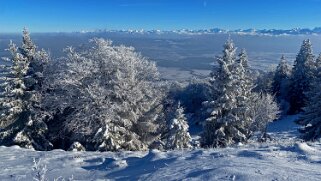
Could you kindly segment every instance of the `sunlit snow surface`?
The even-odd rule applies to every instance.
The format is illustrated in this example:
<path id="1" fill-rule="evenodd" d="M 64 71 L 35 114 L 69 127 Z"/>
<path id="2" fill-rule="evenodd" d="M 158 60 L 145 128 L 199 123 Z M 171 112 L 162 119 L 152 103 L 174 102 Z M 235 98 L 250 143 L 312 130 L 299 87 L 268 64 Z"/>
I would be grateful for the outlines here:
<path id="1" fill-rule="evenodd" d="M 40 164 L 47 165 L 47 177 L 51 180 L 60 177 L 69 178 L 73 176 L 75 180 L 167 180 L 266 180 L 321 180 L 321 145 L 319 142 L 313 143 L 304 143 L 298 138 L 297 127 L 293 122 L 298 116 L 290 116 L 279 121 L 272 123 L 269 128 L 269 132 L 272 136 L 274 140 L 266 143 L 257 143 L 253 141 L 246 145 L 241 145 L 223 149 L 212 149 L 206 150 L 202 149 L 179 151 L 160 152 L 155 150 L 147 152 L 119 152 L 115 153 L 109 152 L 102 153 L 98 152 L 68 152 L 57 150 L 46 152 L 40 152 L 22 149 L 17 147 L 0 147 L 0 180 L 32 180 L 35 174 L 32 168 L 34 158 L 37 160 L 41 159 Z"/>

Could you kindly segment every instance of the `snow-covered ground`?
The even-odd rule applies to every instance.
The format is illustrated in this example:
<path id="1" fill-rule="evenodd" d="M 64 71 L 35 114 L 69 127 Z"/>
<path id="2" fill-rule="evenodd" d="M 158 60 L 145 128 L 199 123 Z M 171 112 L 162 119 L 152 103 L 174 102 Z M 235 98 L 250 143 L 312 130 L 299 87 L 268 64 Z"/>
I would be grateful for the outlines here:
<path id="1" fill-rule="evenodd" d="M 246 145 L 242 145 L 221 149 L 202 149 L 179 151 L 172 151 L 162 152 L 154 150 L 147 152 L 119 152 L 115 153 L 109 152 L 68 152 L 60 150 L 56 150 L 48 152 L 40 152 L 22 149 L 17 147 L 0 147 L 0 180 L 33 180 L 36 174 L 32 169 L 33 165 L 33 159 L 40 160 L 40 166 L 47 166 L 47 177 L 51 180 L 58 177 L 67 179 L 73 176 L 74 180 L 167 180 L 266 180 L 321 180 L 321 142 L 305 143 L 298 139 L 297 126 L 293 122 L 298 116 L 289 116 L 281 120 L 273 123 L 269 127 L 269 132 L 274 140 L 263 143 L 259 143 L 252 141 Z"/>

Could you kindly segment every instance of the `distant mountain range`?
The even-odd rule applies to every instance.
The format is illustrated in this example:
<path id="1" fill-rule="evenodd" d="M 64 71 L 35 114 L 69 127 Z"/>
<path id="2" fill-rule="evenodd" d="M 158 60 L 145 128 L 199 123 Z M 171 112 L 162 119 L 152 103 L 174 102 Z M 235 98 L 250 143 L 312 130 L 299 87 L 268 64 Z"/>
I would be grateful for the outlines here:
<path id="1" fill-rule="evenodd" d="M 105 30 L 85 31 L 81 31 L 81 33 L 101 33 L 106 32 L 134 34 L 183 34 L 192 35 L 213 34 L 229 34 L 250 35 L 321 35 L 321 27 L 317 27 L 313 29 L 303 28 L 296 28 L 287 30 L 277 29 L 247 29 L 227 30 L 218 28 L 208 29 L 204 29 L 194 30 L 186 29 L 167 31 L 169 30 L 114 30 Z"/>

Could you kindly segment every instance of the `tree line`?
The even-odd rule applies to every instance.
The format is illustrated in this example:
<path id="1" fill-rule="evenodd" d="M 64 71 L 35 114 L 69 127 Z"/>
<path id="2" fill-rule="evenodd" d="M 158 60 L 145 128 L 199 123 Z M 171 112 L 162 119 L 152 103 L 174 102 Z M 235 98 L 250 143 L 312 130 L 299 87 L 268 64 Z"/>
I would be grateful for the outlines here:
<path id="1" fill-rule="evenodd" d="M 303 112 L 302 117 L 298 122 L 303 125 L 302 131 L 306 139 L 317 139 L 320 135 L 320 129 L 318 89 L 320 84 L 319 68 L 321 61 L 321 55 L 315 60 L 312 50 L 311 42 L 305 39 L 292 69 L 283 56 L 275 71 L 259 74 L 250 68 L 246 51 L 242 49 L 239 53 L 230 37 L 224 45 L 222 55 L 216 58 L 217 65 L 213 69 L 208 78 L 201 80 L 192 80 L 187 85 L 176 82 L 168 82 L 161 79 L 155 63 L 135 51 L 134 47 L 127 47 L 122 45 L 116 46 L 109 40 L 98 38 L 91 39 L 87 44 L 79 47 L 67 47 L 65 51 L 66 57 L 54 59 L 44 50 L 39 50 L 30 37 L 29 32 L 24 28 L 22 41 L 22 45 L 18 46 L 11 42 L 8 49 L 11 56 L 5 59 L 8 63 L 1 65 L 0 98 L 0 144 L 8 146 L 13 145 L 40 150 L 50 150 L 58 148 L 68 150 L 88 150 L 111 151 L 127 150 L 168 149 L 179 149 L 197 147 L 224 147 L 239 143 L 245 143 L 257 133 L 261 133 L 258 140 L 263 141 L 269 137 L 266 130 L 268 124 L 278 118 L 281 109 L 283 114 Z M 202 125 L 201 139 L 197 142 L 191 138 L 189 127 L 196 124 Z"/>

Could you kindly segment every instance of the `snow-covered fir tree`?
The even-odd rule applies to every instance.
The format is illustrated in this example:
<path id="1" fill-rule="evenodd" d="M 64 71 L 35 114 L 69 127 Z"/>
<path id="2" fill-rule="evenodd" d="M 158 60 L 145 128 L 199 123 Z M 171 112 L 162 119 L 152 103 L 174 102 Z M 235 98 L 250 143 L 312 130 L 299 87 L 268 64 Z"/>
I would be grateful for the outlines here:
<path id="1" fill-rule="evenodd" d="M 304 93 L 310 90 L 311 82 L 314 78 L 315 62 L 313 53 L 312 49 L 312 45 L 310 40 L 304 40 L 300 50 L 295 60 L 291 79 L 289 96 L 290 98 L 291 112 L 294 113 L 301 111 L 301 110 L 305 105 L 306 100 L 307 102 L 307 98 Z"/>
<path id="2" fill-rule="evenodd" d="M 309 100 L 307 104 L 303 109 L 304 110 L 303 114 L 299 120 L 298 123 L 299 123 L 305 127 L 301 129 L 300 128 L 300 132 L 304 134 L 303 137 L 307 140 L 311 140 L 313 141 L 318 139 L 321 138 L 321 112 L 320 108 L 321 104 L 321 94 L 320 90 L 321 88 L 321 84 L 320 80 L 314 84 L 314 88 L 306 94 L 310 96 L 308 100 Z"/>
<path id="3" fill-rule="evenodd" d="M 321 112 L 320 108 L 321 104 L 321 91 L 320 93 L 321 85 L 321 54 L 317 57 L 316 62 L 316 66 L 315 77 L 312 83 L 311 84 L 311 90 L 304 93 L 307 97 L 307 103 L 305 107 L 303 109 L 303 115 L 299 118 L 298 123 L 304 127 L 299 131 L 304 134 L 303 137 L 304 139 L 313 141 L 318 139 L 321 138 Z"/>
<path id="4" fill-rule="evenodd" d="M 224 46 L 223 57 L 218 57 L 218 68 L 211 73 L 213 92 L 217 92 L 217 98 L 213 101 L 204 103 L 210 113 L 210 117 L 207 118 L 205 123 L 204 132 L 202 136 L 202 145 L 205 147 L 222 147 L 241 142 L 245 142 L 252 136 L 254 132 L 258 131 L 265 133 L 267 124 L 277 118 L 278 110 L 278 106 L 274 101 L 272 96 L 268 94 L 258 94 L 253 91 L 254 86 L 250 71 L 249 72 L 248 59 L 245 50 L 242 50 L 237 59 L 236 56 L 236 49 L 233 42 L 229 39 Z"/>
<path id="5" fill-rule="evenodd" d="M 76 49 L 69 47 L 66 51 L 68 56 L 54 65 L 60 68 L 53 68 L 55 71 L 46 79 L 47 93 L 45 100 L 46 106 L 51 112 L 53 118 L 48 124 L 52 125 L 59 131 L 51 134 L 55 141 L 53 142 L 65 142 L 63 148 L 67 148 L 74 142 L 78 141 L 88 150 L 146 150 L 151 143 L 159 138 L 159 128 L 163 123 L 160 118 L 162 109 L 161 102 L 164 92 L 159 85 L 159 75 L 155 63 L 151 62 L 139 54 L 135 52 L 134 48 L 121 45 L 119 46 L 112 45 L 111 41 L 97 38 L 90 41 L 90 44 L 84 48 Z"/>
<path id="6" fill-rule="evenodd" d="M 248 94 L 251 89 L 247 84 L 242 84 L 248 81 L 243 64 L 245 62 L 242 56 L 237 62 L 236 57 L 236 49 L 231 39 L 228 39 L 224 46 L 223 56 L 218 58 L 217 59 L 219 65 L 218 70 L 214 70 L 211 74 L 212 80 L 212 87 L 219 97 L 214 101 L 210 102 L 207 106 L 211 106 L 207 109 L 210 113 L 210 117 L 206 119 L 205 128 L 202 141 L 203 146 L 215 147 L 224 146 L 240 142 L 245 142 L 247 138 L 247 130 L 243 127 L 247 119 L 243 112 L 246 107 L 247 102 L 246 94 Z"/>
<path id="7" fill-rule="evenodd" d="M 290 78 L 291 74 L 291 68 L 289 64 L 287 62 L 284 55 L 282 55 L 281 59 L 277 67 L 276 68 L 272 85 L 272 93 L 278 98 L 285 98 L 287 92 L 284 92 L 287 90 L 283 90 L 287 87 L 285 87 Z"/>
<path id="8" fill-rule="evenodd" d="M 248 115 L 249 105 L 252 100 L 251 101 L 252 93 L 253 95 L 252 90 L 254 87 L 249 68 L 247 54 L 244 48 L 239 55 L 239 56 L 235 65 L 233 73 L 235 83 L 234 84 L 236 102 L 237 108 L 234 109 L 234 113 L 236 116 L 239 125 L 238 126 L 242 133 L 243 132 L 247 137 L 252 134 L 250 129 L 248 129 L 252 123 L 252 118 Z"/>
<path id="9" fill-rule="evenodd" d="M 191 137 L 188 131 L 189 127 L 186 118 L 184 114 L 184 108 L 182 108 L 179 102 L 174 116 L 170 121 L 168 125 L 168 133 L 166 149 L 177 149 L 190 148 L 191 146 Z"/>
<path id="10" fill-rule="evenodd" d="M 8 61 L 8 65 L 2 65 L 2 78 L 1 76 L 2 81 L 1 86 L 2 90 L 1 99 L 1 123 L 2 127 L 9 125 L 16 120 L 18 115 L 24 110 L 26 106 L 23 100 L 23 97 L 26 87 L 24 83 L 24 79 L 27 73 L 29 65 L 29 62 L 24 58 L 22 54 L 18 53 L 18 48 L 14 43 L 10 42 L 8 51 L 10 51 L 12 58 L 5 58 L 4 60 Z"/>
<path id="11" fill-rule="evenodd" d="M 11 58 L 4 59 L 9 63 L 5 66 L 3 66 L 2 75 L 3 82 L 1 84 L 2 89 L 1 98 L 1 119 L 0 144 L 9 145 L 16 144 L 28 148 L 34 148 L 40 150 L 46 150 L 51 148 L 52 146 L 45 136 L 45 132 L 47 131 L 47 127 L 43 120 L 44 113 L 40 107 L 41 99 L 40 100 L 42 89 L 42 73 L 45 65 L 49 58 L 48 54 L 44 50 L 38 51 L 31 39 L 28 31 L 24 28 L 22 46 L 18 47 L 13 43 L 11 42 L 8 49 L 11 54 Z"/>
<path id="12" fill-rule="evenodd" d="M 291 76 L 291 68 L 289 64 L 287 62 L 283 54 L 280 61 L 280 62 L 276 68 L 273 79 L 272 88 L 272 94 L 274 94 L 281 108 L 284 112 L 285 113 L 288 111 L 289 107 L 289 96 L 288 96 L 290 80 Z"/>

